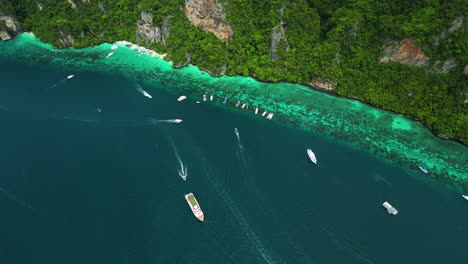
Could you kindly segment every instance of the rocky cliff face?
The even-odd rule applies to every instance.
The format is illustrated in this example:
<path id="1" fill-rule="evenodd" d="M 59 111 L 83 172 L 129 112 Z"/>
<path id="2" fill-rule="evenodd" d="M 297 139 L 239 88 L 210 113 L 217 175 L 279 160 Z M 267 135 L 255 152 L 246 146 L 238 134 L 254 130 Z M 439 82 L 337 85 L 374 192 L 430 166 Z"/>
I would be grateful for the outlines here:
<path id="1" fill-rule="evenodd" d="M 182 9 L 191 23 L 196 26 L 202 25 L 203 30 L 214 33 L 219 39 L 229 40 L 233 34 L 232 29 L 230 25 L 226 20 L 225 15 L 223 12 L 223 5 L 215 0 L 186 0 L 186 4 Z"/>
<path id="2" fill-rule="evenodd" d="M 325 90 L 330 91 L 334 90 L 336 83 L 328 79 L 320 78 L 313 78 L 312 82 L 309 84 L 313 87 Z"/>
<path id="3" fill-rule="evenodd" d="M 380 63 L 387 63 L 390 61 L 394 61 L 409 65 L 416 66 L 428 66 L 430 61 L 428 56 L 424 53 L 420 47 L 414 40 L 410 39 L 405 39 L 398 44 L 398 45 L 394 42 L 389 45 L 384 45 L 385 54 L 380 58 Z"/>
<path id="4" fill-rule="evenodd" d="M 280 45 L 284 45 L 287 52 L 291 49 L 290 48 L 285 35 L 285 31 L 283 25 L 278 25 L 272 29 L 271 35 L 270 54 L 269 52 L 270 59 L 274 61 L 278 59 L 276 52 L 277 52 L 278 48 Z"/>
<path id="5" fill-rule="evenodd" d="M 0 11 L 0 39 L 3 40 L 8 40 L 15 36 L 16 35 L 22 33 L 22 31 L 21 27 L 19 23 L 14 17 L 7 15 L 2 15 L 1 9 Z"/>
<path id="6" fill-rule="evenodd" d="M 170 33 L 170 16 L 165 17 L 161 26 L 153 25 L 153 15 L 148 12 L 141 12 L 140 18 L 137 23 L 137 28 L 136 37 L 137 41 L 142 42 L 160 42 L 165 45 L 166 40 Z"/>
<path id="7" fill-rule="evenodd" d="M 71 37 L 71 34 L 63 30 L 59 30 L 58 32 L 59 34 L 58 38 L 61 43 L 62 43 L 62 47 L 69 47 L 73 46 L 75 40 L 74 39 L 72 35 Z"/>

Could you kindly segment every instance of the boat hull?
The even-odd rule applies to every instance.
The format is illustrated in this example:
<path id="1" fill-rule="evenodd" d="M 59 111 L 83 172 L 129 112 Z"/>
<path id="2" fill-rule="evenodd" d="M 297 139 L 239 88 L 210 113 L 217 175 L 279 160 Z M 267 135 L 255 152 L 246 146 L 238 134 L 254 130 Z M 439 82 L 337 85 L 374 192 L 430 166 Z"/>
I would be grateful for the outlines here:
<path id="1" fill-rule="evenodd" d="M 203 221 L 204 221 L 204 214 L 199 205 L 193 193 L 189 193 L 185 195 L 185 198 L 194 215 L 198 220 Z"/>

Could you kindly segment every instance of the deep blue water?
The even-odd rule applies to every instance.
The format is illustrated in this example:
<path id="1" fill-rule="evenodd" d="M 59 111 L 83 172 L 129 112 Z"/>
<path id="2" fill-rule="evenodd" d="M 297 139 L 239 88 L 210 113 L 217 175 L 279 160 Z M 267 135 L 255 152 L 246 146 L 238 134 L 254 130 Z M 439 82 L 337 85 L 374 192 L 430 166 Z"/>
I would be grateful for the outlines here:
<path id="1" fill-rule="evenodd" d="M 0 141 L 0 255 L 1 263 L 101 263 L 441 263 L 464 263 L 468 257 L 467 244 L 468 201 L 464 201 L 456 191 L 420 176 L 408 175 L 406 171 L 361 151 L 333 141 L 318 134 L 284 126 L 275 122 L 240 114 L 232 110 L 213 107 L 214 102 L 197 104 L 190 100 L 176 102 L 177 92 L 112 75 L 92 72 L 76 72 L 72 80 L 65 80 L 70 71 L 44 66 L 29 66 L 4 62 L 0 66 L 0 121 L 2 125 Z M 205 214 L 206 223 L 199 222 L 192 214 L 184 198 L 187 192 L 193 192 Z M 380 204 L 387 200 L 399 210 L 398 216 L 390 216 Z M 188 169 L 187 181 L 183 181 L 177 171 L 180 167 L 175 152 Z M 313 148 L 321 167 L 311 164 L 306 154 L 306 148 Z M 154 97 L 149 100 L 136 90 L 137 83 Z M 155 122 L 175 118 L 184 119 L 180 124 Z M 240 132 L 240 143 L 233 132 L 236 126 Z"/>

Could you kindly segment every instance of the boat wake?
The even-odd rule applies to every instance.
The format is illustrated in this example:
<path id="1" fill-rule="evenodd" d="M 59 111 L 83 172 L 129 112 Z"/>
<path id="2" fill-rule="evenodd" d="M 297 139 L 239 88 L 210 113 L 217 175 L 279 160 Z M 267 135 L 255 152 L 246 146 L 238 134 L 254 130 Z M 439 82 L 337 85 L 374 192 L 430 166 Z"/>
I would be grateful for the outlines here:
<path id="1" fill-rule="evenodd" d="M 238 223 L 242 230 L 245 237 L 249 240 L 260 255 L 263 260 L 268 264 L 277 263 L 277 262 L 271 255 L 261 240 L 258 236 L 253 230 L 249 223 L 236 204 L 231 198 L 228 193 L 224 190 L 222 186 L 213 179 L 208 171 L 207 171 L 205 166 L 205 174 L 215 190 L 223 201 L 226 204 L 233 216 L 233 219 Z"/>
<path id="2" fill-rule="evenodd" d="M 73 78 L 74 75 L 69 75 L 68 77 L 57 82 L 53 84 L 45 89 L 46 92 L 55 88 L 63 84 L 68 80 L 72 78 Z"/>
<path id="3" fill-rule="evenodd" d="M 17 197 L 13 194 L 7 190 L 1 187 L 0 188 L 0 192 L 2 192 L 6 197 L 12 201 L 16 202 L 18 204 L 22 207 L 27 209 L 35 213 L 41 214 L 38 211 L 28 204 L 22 201 Z"/>
<path id="4" fill-rule="evenodd" d="M 181 178 L 185 181 L 188 175 L 187 168 L 182 161 L 179 154 L 178 153 L 177 149 L 173 140 L 172 137 L 169 136 L 169 139 L 175 155 L 179 163 L 180 167 L 178 170 L 178 173 Z"/>
<path id="5" fill-rule="evenodd" d="M 143 91 L 142 87 L 138 84 L 135 85 L 136 90 L 142 94 L 146 97 L 151 99 L 152 97 L 151 95 L 144 90 Z"/>

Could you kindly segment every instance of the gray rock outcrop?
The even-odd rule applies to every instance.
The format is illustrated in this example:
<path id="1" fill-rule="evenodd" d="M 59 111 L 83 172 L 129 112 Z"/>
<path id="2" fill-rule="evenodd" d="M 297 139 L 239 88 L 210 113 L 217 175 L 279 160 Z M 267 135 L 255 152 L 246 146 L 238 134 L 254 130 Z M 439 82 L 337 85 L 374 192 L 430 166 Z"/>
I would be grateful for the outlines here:
<path id="1" fill-rule="evenodd" d="M 142 11 L 140 17 L 137 23 L 137 27 L 136 38 L 138 42 L 148 42 L 152 43 L 156 42 L 160 42 L 165 45 L 166 40 L 170 33 L 170 16 L 164 17 L 163 21 L 161 26 L 153 25 L 153 16 L 151 13 Z"/>
<path id="2" fill-rule="evenodd" d="M 0 39 L 3 40 L 8 40 L 12 39 L 15 35 L 22 33 L 22 29 L 19 23 L 14 17 L 6 15 L 2 15 L 1 10 L 0 11 Z"/>
<path id="3" fill-rule="evenodd" d="M 284 45 L 285 48 L 287 52 L 291 49 L 287 41 L 284 28 L 282 25 L 275 26 L 277 27 L 272 28 L 271 34 L 271 38 L 270 51 L 269 53 L 270 59 L 274 61 L 278 59 L 277 55 L 277 51 L 280 45 Z"/>
<path id="4" fill-rule="evenodd" d="M 313 79 L 310 85 L 316 88 L 322 89 L 324 90 L 331 91 L 335 89 L 336 83 L 328 79 L 320 78 L 316 77 L 318 78 L 313 78 Z"/>
<path id="5" fill-rule="evenodd" d="M 63 30 L 59 30 L 58 32 L 59 34 L 58 38 L 61 43 L 62 43 L 62 47 L 69 47 L 73 46 L 74 42 L 74 39 L 72 35 L 67 32 Z"/>

